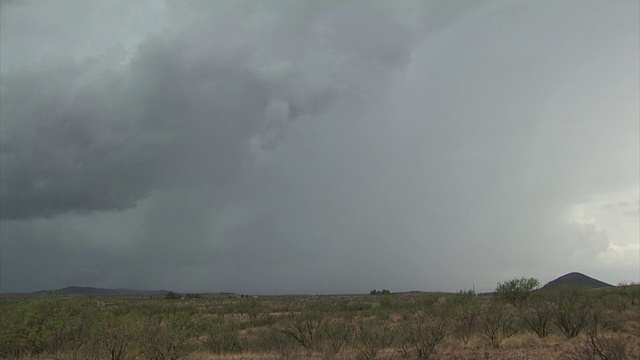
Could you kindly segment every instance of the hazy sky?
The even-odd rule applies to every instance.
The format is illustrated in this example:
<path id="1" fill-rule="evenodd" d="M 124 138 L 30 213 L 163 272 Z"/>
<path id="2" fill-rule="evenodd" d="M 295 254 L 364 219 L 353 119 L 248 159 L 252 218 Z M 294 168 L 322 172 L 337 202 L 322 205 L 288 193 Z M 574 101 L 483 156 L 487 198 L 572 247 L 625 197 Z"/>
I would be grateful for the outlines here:
<path id="1" fill-rule="evenodd" d="M 77 285 L 200 292 L 278 293 L 359 293 L 373 289 L 443 291 L 466 289 L 492 290 L 498 282 L 529 275 L 544 283 L 573 270 L 612 283 L 640 280 L 640 96 L 639 1 L 615 1 L 321 1 L 3 0 L 0 4 L 0 154 L 0 292 L 23 292 Z"/>

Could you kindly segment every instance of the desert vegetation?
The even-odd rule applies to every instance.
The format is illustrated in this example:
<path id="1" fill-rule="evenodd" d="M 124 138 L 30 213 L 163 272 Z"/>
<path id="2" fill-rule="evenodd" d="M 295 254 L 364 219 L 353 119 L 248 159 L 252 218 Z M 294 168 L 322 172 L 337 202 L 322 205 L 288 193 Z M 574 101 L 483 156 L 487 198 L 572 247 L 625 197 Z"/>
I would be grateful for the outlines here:
<path id="1" fill-rule="evenodd" d="M 640 327 L 639 285 L 627 285 L 604 289 L 584 290 L 570 288 L 551 291 L 533 291 L 538 285 L 534 279 L 515 279 L 498 285 L 496 293 L 478 295 L 468 290 L 457 293 L 405 293 L 377 292 L 373 295 L 299 296 L 276 296 L 254 297 L 225 294 L 172 294 L 165 296 L 118 296 L 4 295 L 0 297 L 0 357 L 10 359 L 264 359 L 302 358 L 311 359 L 417 359 L 516 358 L 619 359 L 639 359 Z"/>

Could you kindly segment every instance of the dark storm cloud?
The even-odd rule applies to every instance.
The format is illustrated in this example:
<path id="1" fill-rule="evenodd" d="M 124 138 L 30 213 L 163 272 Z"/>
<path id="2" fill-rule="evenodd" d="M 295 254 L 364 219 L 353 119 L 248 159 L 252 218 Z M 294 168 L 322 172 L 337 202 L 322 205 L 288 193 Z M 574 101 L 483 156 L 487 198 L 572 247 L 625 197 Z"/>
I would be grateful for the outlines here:
<path id="1" fill-rule="evenodd" d="M 2 218 L 13 219 L 49 216 L 71 211 L 81 213 L 106 210 L 120 210 L 134 206 L 137 201 L 148 196 L 154 189 L 175 183 L 190 184 L 206 182 L 215 187 L 231 182 L 236 176 L 242 161 L 242 142 L 253 134 L 269 96 L 263 84 L 230 64 L 210 64 L 194 66 L 180 56 L 189 50 L 188 44 L 156 39 L 144 42 L 127 68 L 113 64 L 99 64 L 97 60 L 87 60 L 79 64 L 73 62 L 41 71 L 15 74 L 3 78 Z M 92 72 L 101 65 L 116 68 L 95 78 Z M 204 169 L 194 174 L 190 169 Z"/>
<path id="2" fill-rule="evenodd" d="M 538 276 L 544 282 L 564 272 L 598 270 L 612 282 L 635 267 L 622 252 L 634 248 L 633 217 L 619 227 L 613 211 L 598 213 L 591 210 L 625 201 L 637 208 L 637 160 L 638 43 L 637 4 L 565 3 L 412 1 L 388 2 L 212 2 L 208 1 L 78 2 L 61 0 L 55 4 L 25 1 L 2 14 L 0 209 L 2 213 L 0 267 L 1 291 L 23 291 L 77 285 L 169 289 L 179 291 L 235 291 L 245 293 L 310 293 L 367 292 L 375 287 L 396 290 L 454 290 L 474 286 L 485 291 L 513 276 Z M 27 23 L 31 19 L 42 19 L 35 28 Z"/>
<path id="3" fill-rule="evenodd" d="M 282 47 L 284 52 L 293 52 L 298 44 L 312 42 L 322 50 L 330 49 L 346 57 L 346 69 L 360 69 L 361 74 L 352 74 L 343 68 L 335 68 L 338 83 L 325 86 L 305 85 L 308 58 L 290 60 L 292 68 L 285 78 L 262 79 L 248 63 L 249 55 L 244 48 L 221 50 L 206 40 L 208 30 L 196 28 L 186 39 L 182 34 L 146 39 L 128 61 L 116 55 L 77 61 L 67 58 L 42 67 L 2 75 L 2 219 L 23 219 L 54 216 L 66 212 L 82 213 L 131 208 L 155 189 L 174 186 L 207 186 L 222 194 L 239 181 L 248 153 L 247 141 L 254 135 L 274 133 L 281 137 L 283 123 L 262 118 L 271 100 L 284 101 L 289 110 L 282 121 L 287 122 L 308 112 L 324 111 L 338 96 L 363 91 L 377 91 L 362 86 L 372 69 L 385 71 L 399 67 L 409 56 L 408 32 L 398 25 L 387 25 L 381 13 L 359 14 L 353 9 L 328 18 L 327 23 L 332 32 L 323 48 L 314 32 L 290 45 L 282 30 L 274 34 L 275 48 Z M 376 41 L 357 41 L 373 30 L 377 31 Z M 310 69 L 312 76 L 326 75 Z M 328 66 L 320 60 L 319 66 Z"/>

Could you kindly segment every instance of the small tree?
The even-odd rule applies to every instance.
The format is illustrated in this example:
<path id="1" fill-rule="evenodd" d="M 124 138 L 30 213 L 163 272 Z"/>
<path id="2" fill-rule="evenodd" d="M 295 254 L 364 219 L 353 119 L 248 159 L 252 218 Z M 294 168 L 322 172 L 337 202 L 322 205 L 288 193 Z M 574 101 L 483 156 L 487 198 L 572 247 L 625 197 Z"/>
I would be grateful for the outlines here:
<path id="1" fill-rule="evenodd" d="M 516 307 L 520 307 L 524 301 L 528 298 L 532 290 L 536 289 L 539 285 L 538 279 L 533 278 L 517 278 L 503 283 L 499 283 L 496 289 L 496 295 Z"/>
<path id="2" fill-rule="evenodd" d="M 370 292 L 370 295 L 391 295 L 391 291 L 387 290 L 389 289 L 384 289 L 380 291 L 379 291 L 375 289 Z"/>

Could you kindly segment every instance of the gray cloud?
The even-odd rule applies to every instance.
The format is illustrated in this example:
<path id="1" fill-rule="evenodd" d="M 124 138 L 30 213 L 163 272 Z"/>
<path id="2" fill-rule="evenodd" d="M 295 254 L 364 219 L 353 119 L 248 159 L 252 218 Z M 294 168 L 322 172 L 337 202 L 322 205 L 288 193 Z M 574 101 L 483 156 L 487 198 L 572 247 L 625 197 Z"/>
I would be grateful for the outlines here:
<path id="1" fill-rule="evenodd" d="M 611 282 L 633 279 L 634 264 L 611 268 L 591 261 L 606 254 L 612 242 L 602 224 L 575 222 L 566 214 L 593 195 L 638 188 L 638 41 L 637 4 L 625 2 L 604 11 L 599 3 L 582 4 L 576 17 L 576 2 L 564 4 L 405 2 L 392 6 L 377 2 L 291 4 L 277 1 L 251 6 L 236 2 L 149 2 L 149 17 L 134 7 L 124 25 L 133 35 L 77 34 L 89 26 L 83 22 L 68 25 L 68 19 L 95 12 L 100 1 L 81 9 L 63 1 L 48 24 L 64 35 L 58 47 L 45 47 L 23 35 L 31 29 L 11 19 L 38 18 L 36 2 L 3 8 L 2 25 L 2 51 L 0 130 L 1 291 L 25 291 L 79 284 L 117 287 L 168 288 L 180 291 L 235 291 L 247 293 L 317 292 L 368 292 L 371 288 L 453 290 L 474 285 L 485 290 L 512 276 L 539 276 L 545 282 L 567 271 L 582 271 Z"/>
<path id="2" fill-rule="evenodd" d="M 220 57 L 218 44 L 207 41 L 210 29 L 195 28 L 188 32 L 155 37 L 143 41 L 128 61 L 116 56 L 86 59 L 80 62 L 69 59 L 44 68 L 8 74 L 3 78 L 3 92 L 2 217 L 10 219 L 51 216 L 70 211 L 81 213 L 130 208 L 159 187 L 204 185 L 225 193 L 225 186 L 238 182 L 247 153 L 247 140 L 256 134 L 281 133 L 283 129 L 273 129 L 275 121 L 266 114 L 274 101 L 283 101 L 290 109 L 281 127 L 293 118 L 325 109 L 340 96 L 379 91 L 370 86 L 384 86 L 375 79 L 406 62 L 409 52 L 408 33 L 400 26 L 387 25 L 379 12 L 364 14 L 351 11 L 327 17 L 323 24 L 333 32 L 319 40 L 319 34 L 309 31 L 308 37 L 296 40 L 317 46 L 319 55 L 332 52 L 344 57 L 340 68 L 331 69 L 334 59 L 318 60 L 307 54 L 294 54 L 283 74 L 269 74 L 269 69 L 255 69 L 244 45 L 222 50 L 226 55 Z M 308 62 L 336 71 L 337 82 L 329 84 L 305 84 L 326 75 L 324 68 L 306 73 Z M 277 30 L 273 41 L 285 51 L 296 51 L 296 44 L 289 44 Z M 380 33 L 375 42 L 364 43 L 356 40 L 373 30 Z M 281 54 L 262 54 L 260 49 L 257 54 L 266 56 L 261 66 L 271 66 Z M 382 70 L 380 76 L 372 77 L 359 74 Z M 350 24 L 354 18 L 364 23 Z"/>

